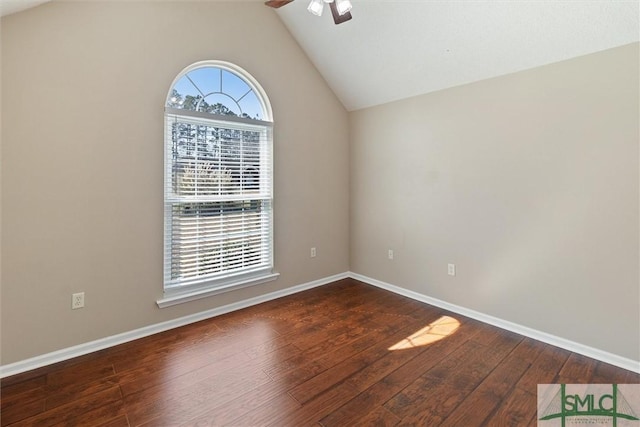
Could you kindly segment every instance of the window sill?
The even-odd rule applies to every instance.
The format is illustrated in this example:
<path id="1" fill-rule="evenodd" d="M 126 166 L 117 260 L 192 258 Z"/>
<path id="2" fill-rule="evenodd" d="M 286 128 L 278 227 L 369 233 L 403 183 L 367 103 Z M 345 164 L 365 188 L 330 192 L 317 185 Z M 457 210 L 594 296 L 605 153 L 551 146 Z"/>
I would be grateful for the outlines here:
<path id="1" fill-rule="evenodd" d="M 279 273 L 271 273 L 261 276 L 255 277 L 238 282 L 213 288 L 208 288 L 193 290 L 185 292 L 172 294 L 167 294 L 156 302 L 159 308 L 164 308 L 179 304 L 197 300 L 219 294 L 276 280 L 279 276 Z"/>

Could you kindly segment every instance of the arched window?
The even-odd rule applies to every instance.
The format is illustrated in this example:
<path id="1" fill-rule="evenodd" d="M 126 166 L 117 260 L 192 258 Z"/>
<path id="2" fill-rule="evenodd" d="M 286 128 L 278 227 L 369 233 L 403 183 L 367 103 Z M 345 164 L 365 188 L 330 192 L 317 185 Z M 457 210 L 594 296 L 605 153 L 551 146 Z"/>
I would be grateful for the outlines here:
<path id="1" fill-rule="evenodd" d="M 164 280 L 165 298 L 158 302 L 160 307 L 274 279 L 278 276 L 273 274 L 272 219 L 272 114 L 267 96 L 255 79 L 237 65 L 219 61 L 204 61 L 189 66 L 177 76 L 168 94 L 165 107 L 165 167 L 164 200 L 165 207 Z"/>

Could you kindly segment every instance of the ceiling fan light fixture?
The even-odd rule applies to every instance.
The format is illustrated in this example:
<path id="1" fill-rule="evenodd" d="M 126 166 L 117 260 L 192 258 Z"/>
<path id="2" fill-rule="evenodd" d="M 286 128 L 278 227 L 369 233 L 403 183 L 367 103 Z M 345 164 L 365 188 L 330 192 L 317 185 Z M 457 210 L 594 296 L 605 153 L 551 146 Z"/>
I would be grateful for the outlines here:
<path id="1" fill-rule="evenodd" d="M 321 16 L 323 11 L 323 1 L 321 0 L 311 0 L 307 9 L 311 13 L 317 16 Z"/>
<path id="2" fill-rule="evenodd" d="M 348 12 L 352 9 L 352 5 L 350 1 L 351 0 L 335 0 L 338 12 L 341 16 Z"/>

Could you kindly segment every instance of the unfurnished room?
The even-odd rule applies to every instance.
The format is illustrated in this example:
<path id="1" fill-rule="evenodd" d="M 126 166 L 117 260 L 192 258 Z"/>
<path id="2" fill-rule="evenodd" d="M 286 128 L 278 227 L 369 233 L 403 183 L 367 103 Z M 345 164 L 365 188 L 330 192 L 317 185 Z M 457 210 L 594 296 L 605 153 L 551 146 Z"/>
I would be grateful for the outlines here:
<path id="1" fill-rule="evenodd" d="M 607 0 L 0 0 L 0 426 L 9 426 L 335 426 L 561 427 L 583 425 L 640 427 L 640 2 Z"/>

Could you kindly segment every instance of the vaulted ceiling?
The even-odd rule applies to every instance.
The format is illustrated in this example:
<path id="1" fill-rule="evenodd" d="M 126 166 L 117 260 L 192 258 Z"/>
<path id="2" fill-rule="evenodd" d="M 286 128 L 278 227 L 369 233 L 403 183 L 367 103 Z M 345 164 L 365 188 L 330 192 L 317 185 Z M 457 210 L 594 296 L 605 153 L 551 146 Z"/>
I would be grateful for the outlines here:
<path id="1" fill-rule="evenodd" d="M 37 6 L 38 5 L 47 2 L 51 0 L 0 0 L 0 16 L 2 16 L 14 13 Z"/>
<path id="2" fill-rule="evenodd" d="M 640 41 L 640 8 L 637 0 L 353 0 L 352 20 L 336 26 L 327 10 L 320 18 L 305 11 L 309 0 L 297 0 L 275 11 L 310 58 L 346 108 L 350 111 L 514 72 L 634 42 Z M 0 12 L 4 15 L 43 3 L 49 0 L 0 0 Z"/>
<path id="3" fill-rule="evenodd" d="M 639 1 L 617 0 L 475 0 L 471 1 L 449 0 L 353 0 L 352 20 L 336 26 L 327 10 L 320 18 L 305 11 L 309 0 L 297 0 L 277 10 L 281 19 L 311 59 L 348 110 L 354 110 L 535 67 L 638 41 L 640 37 Z"/>

